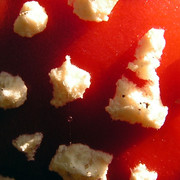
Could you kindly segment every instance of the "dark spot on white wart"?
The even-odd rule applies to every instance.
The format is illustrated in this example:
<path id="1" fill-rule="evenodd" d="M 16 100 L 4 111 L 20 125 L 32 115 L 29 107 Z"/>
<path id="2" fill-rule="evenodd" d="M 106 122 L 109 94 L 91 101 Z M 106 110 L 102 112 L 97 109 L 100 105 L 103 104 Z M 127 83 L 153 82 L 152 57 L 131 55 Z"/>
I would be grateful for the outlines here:
<path id="1" fill-rule="evenodd" d="M 150 104 L 148 103 L 144 103 L 146 104 L 146 108 L 148 108 Z"/>
<path id="2" fill-rule="evenodd" d="M 21 12 L 20 15 L 21 16 L 27 15 L 28 13 L 28 11 L 23 11 L 25 12 Z"/>

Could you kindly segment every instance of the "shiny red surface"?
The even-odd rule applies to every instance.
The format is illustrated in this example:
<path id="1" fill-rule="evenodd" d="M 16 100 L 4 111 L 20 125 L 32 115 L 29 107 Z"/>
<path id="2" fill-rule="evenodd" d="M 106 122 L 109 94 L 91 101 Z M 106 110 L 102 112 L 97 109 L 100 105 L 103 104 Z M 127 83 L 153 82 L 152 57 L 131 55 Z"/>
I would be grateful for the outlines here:
<path id="1" fill-rule="evenodd" d="M 110 153 L 114 155 L 114 159 L 109 167 L 108 176 L 108 180 L 124 180 L 129 179 L 131 169 L 140 162 L 146 164 L 149 169 L 157 171 L 159 180 L 180 179 L 180 81 L 179 75 L 180 63 L 180 0 L 160 0 L 119 0 L 112 12 L 108 22 L 97 23 L 80 20 L 77 16 L 72 13 L 72 8 L 67 5 L 67 1 L 63 0 L 39 0 L 39 3 L 44 6 L 49 17 L 48 25 L 44 32 L 30 39 L 21 37 L 13 33 L 13 24 L 24 1 L 20 1 L 0 0 L 0 71 L 6 71 L 14 75 L 19 74 L 25 82 L 28 88 L 28 98 L 24 105 L 17 109 L 5 110 L 0 109 L 0 174 L 8 176 L 14 177 L 18 180 L 41 179 L 49 180 L 62 179 L 55 173 L 48 171 L 48 166 L 51 159 L 60 144 L 79 143 L 83 143 L 88 145 L 92 148 L 102 150 Z M 122 74 L 129 75 L 126 69 L 128 62 L 134 60 L 134 53 L 139 39 L 152 27 L 165 29 L 165 34 L 166 44 L 161 61 L 161 65 L 157 71 L 160 78 L 160 83 L 161 95 L 163 103 L 169 107 L 169 112 L 164 125 L 160 130 L 149 129 L 143 128 L 139 125 L 133 125 L 123 122 L 112 121 L 108 114 L 103 108 L 108 105 L 109 98 L 112 98 L 115 92 L 115 84 Z M 49 102 L 52 97 L 52 87 L 49 81 L 48 73 L 51 69 L 59 66 L 64 62 L 64 58 L 67 54 L 71 56 L 72 63 L 90 72 L 92 78 L 90 87 L 85 93 L 83 99 L 79 99 L 59 109 L 55 109 Z M 44 138 L 42 143 L 36 154 L 34 162 L 27 162 L 26 157 L 12 146 L 11 141 L 20 134 L 37 132 L 38 130 L 44 134 Z M 67 120 L 68 116 L 72 116 L 73 120 L 70 125 Z M 133 80 L 134 75 L 130 75 Z"/>

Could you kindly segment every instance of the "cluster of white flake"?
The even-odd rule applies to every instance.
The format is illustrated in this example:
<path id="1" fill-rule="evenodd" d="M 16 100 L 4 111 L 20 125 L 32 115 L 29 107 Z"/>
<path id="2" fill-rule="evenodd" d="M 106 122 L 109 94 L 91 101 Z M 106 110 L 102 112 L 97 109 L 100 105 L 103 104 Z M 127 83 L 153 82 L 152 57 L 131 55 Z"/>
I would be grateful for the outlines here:
<path id="1" fill-rule="evenodd" d="M 37 1 L 27 1 L 27 2 L 23 4 L 23 6 L 20 11 L 19 15 L 15 21 L 14 24 L 14 32 L 23 37 L 27 37 L 30 38 L 39 33 L 43 31 L 46 27 L 48 20 L 48 16 L 46 13 L 45 9 L 41 6 L 39 4 Z"/>
<path id="2" fill-rule="evenodd" d="M 109 17 L 108 16 L 111 12 L 114 7 L 118 1 L 119 0 L 68 0 L 68 4 L 74 8 L 73 12 L 81 19 L 89 21 L 94 21 L 99 22 L 104 21 L 108 21 Z"/>
<path id="3" fill-rule="evenodd" d="M 76 66 L 71 64 L 70 57 L 71 56 L 66 56 L 66 60 L 62 65 L 61 67 L 57 68 L 51 70 L 49 74 L 50 78 L 50 81 L 53 85 L 53 99 L 51 100 L 51 104 L 57 108 L 65 105 L 69 102 L 73 101 L 78 98 L 83 98 L 83 95 L 87 87 L 88 89 L 90 85 L 91 84 L 90 79 L 91 78 L 89 73 L 86 71 L 81 69 Z"/>
<path id="4" fill-rule="evenodd" d="M 2 71 L 0 74 L 0 108 L 7 109 L 16 108 L 24 104 L 24 103 L 27 98 L 27 88 L 24 82 L 21 77 L 17 76 L 14 76 L 6 72 Z"/>
<path id="5" fill-rule="evenodd" d="M 89 180 L 87 179 L 94 180 L 107 180 L 106 176 L 108 169 L 108 165 L 111 163 L 113 156 L 109 154 L 104 152 L 91 149 L 89 146 L 81 144 L 72 144 L 68 146 L 64 145 L 60 145 L 55 155 L 52 159 L 50 164 L 49 169 L 56 172 L 61 176 L 63 177 L 63 180 Z"/>
<path id="6" fill-rule="evenodd" d="M 111 116 L 112 120 L 117 120 L 126 121 L 132 124 L 136 123 L 140 123 L 144 127 L 151 127 L 157 129 L 161 128 L 164 123 L 166 117 L 168 113 L 168 107 L 164 106 L 163 105 L 160 97 L 159 78 L 155 70 L 160 64 L 159 60 L 162 54 L 162 52 L 165 46 L 165 40 L 163 36 L 165 31 L 161 29 L 155 29 L 153 28 L 149 30 L 139 42 L 139 46 L 136 51 L 135 55 L 136 59 L 135 61 L 128 64 L 128 68 L 136 73 L 137 76 L 141 79 L 146 80 L 146 84 L 142 87 L 139 87 L 134 83 L 125 77 L 124 76 L 116 82 L 116 86 L 117 86 L 115 95 L 113 99 L 110 99 L 109 104 L 105 109 Z"/>

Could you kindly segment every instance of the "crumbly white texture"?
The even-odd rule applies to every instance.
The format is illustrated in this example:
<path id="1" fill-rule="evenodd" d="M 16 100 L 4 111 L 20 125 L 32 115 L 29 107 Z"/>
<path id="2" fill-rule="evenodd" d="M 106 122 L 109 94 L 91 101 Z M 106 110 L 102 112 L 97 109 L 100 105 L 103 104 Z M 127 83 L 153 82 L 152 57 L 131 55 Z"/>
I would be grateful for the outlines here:
<path id="1" fill-rule="evenodd" d="M 15 147 L 20 151 L 25 153 L 27 157 L 28 161 L 33 160 L 34 160 L 34 158 L 36 151 L 40 145 L 42 141 L 43 137 L 43 134 L 39 132 L 32 134 L 24 134 L 19 136 L 15 139 L 12 142 L 12 143 L 14 146 Z"/>
<path id="2" fill-rule="evenodd" d="M 27 98 L 27 88 L 24 82 L 21 77 L 17 76 L 14 76 L 6 72 L 1 72 L 0 75 L 0 108 L 7 109 L 16 108 L 20 106 L 24 103 Z"/>
<path id="3" fill-rule="evenodd" d="M 163 125 L 168 111 L 167 107 L 162 105 L 159 94 L 159 86 L 155 84 L 147 83 L 144 87 L 140 88 L 135 84 L 131 81 L 130 81 L 125 77 L 123 75 L 122 79 L 118 80 L 117 84 L 116 93 L 113 99 L 110 99 L 109 104 L 110 105 L 106 107 L 106 111 L 110 112 L 111 117 L 113 120 L 117 120 L 126 121 L 132 124 L 138 123 L 142 124 L 143 127 L 151 127 L 157 129 L 158 129 Z"/>
<path id="4" fill-rule="evenodd" d="M 156 180 L 158 176 L 157 172 L 153 171 L 149 171 L 146 166 L 145 164 L 141 164 L 141 163 L 138 165 L 133 169 L 131 169 L 131 175 L 130 180 Z"/>
<path id="5" fill-rule="evenodd" d="M 108 21 L 109 17 L 108 16 L 111 12 L 114 7 L 118 1 L 119 0 L 68 0 L 68 5 L 73 6 L 74 10 L 73 11 L 79 18 L 84 20 L 100 22 L 103 21 Z"/>
<path id="6" fill-rule="evenodd" d="M 141 79 L 146 80 L 150 80 L 154 82 L 155 81 L 159 80 L 159 76 L 158 78 L 156 71 L 155 72 L 156 68 L 160 66 L 160 62 L 159 60 L 161 57 L 164 48 L 166 43 L 164 37 L 164 30 L 162 29 L 156 29 L 152 28 L 145 34 L 139 42 L 138 45 L 138 47 L 135 54 L 136 59 L 134 62 L 130 62 L 128 65 L 128 68 L 134 72 L 135 72 L 137 76 Z"/>
<path id="7" fill-rule="evenodd" d="M 70 146 L 62 145 L 60 145 L 55 155 L 52 159 L 50 163 L 49 169 L 58 173 L 65 180 L 107 180 L 106 176 L 108 169 L 108 165 L 111 163 L 113 156 L 109 154 L 104 152 L 91 149 L 89 146 L 81 144 L 71 144 Z"/>
<path id="8" fill-rule="evenodd" d="M 136 123 L 140 123 L 144 127 L 150 127 L 158 129 L 163 125 L 165 120 L 168 113 L 168 107 L 163 106 L 160 96 L 159 82 L 159 78 L 155 70 L 159 65 L 159 58 L 161 57 L 162 51 L 165 45 L 165 41 L 163 35 L 165 30 L 155 29 L 151 29 L 140 41 L 136 53 L 136 60 L 127 66 L 136 73 L 138 77 L 142 79 L 147 80 L 146 84 L 141 88 L 123 76 L 122 78 L 117 81 L 116 86 L 116 92 L 114 98 L 109 100 L 109 104 L 105 109 L 111 116 L 112 120 L 117 120 L 126 121 L 132 124 Z"/>
<path id="9" fill-rule="evenodd" d="M 26 1 L 28 2 L 24 3 L 22 8 L 20 11 L 19 15 L 15 21 L 14 24 L 14 32 L 23 37 L 27 37 L 30 38 L 39 33 L 43 31 L 46 27 L 48 20 L 48 16 L 46 13 L 45 9 L 41 6 L 39 4 L 37 1 Z"/>
<path id="10" fill-rule="evenodd" d="M 5 177 L 1 175 L 0 176 L 0 180 L 16 180 L 14 178 L 6 177 Z"/>
<path id="11" fill-rule="evenodd" d="M 71 56 L 66 56 L 66 60 L 62 65 L 61 67 L 57 68 L 51 70 L 49 74 L 50 78 L 50 81 L 53 85 L 53 98 L 50 103 L 57 108 L 65 105 L 69 102 L 73 101 L 78 98 L 83 98 L 83 95 L 87 87 L 88 89 L 90 85 L 90 74 L 86 71 L 81 69 L 76 66 L 71 64 L 70 57 Z"/>

